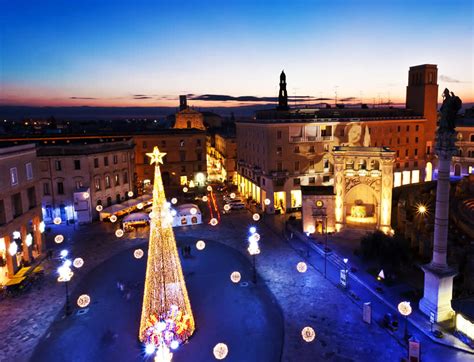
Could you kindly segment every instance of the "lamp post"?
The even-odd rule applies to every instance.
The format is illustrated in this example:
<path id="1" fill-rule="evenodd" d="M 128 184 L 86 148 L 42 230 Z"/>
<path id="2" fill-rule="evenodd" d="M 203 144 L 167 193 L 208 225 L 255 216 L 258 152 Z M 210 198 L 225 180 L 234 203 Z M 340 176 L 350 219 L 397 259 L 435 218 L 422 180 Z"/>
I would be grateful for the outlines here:
<path id="1" fill-rule="evenodd" d="M 66 316 L 72 315 L 72 309 L 69 296 L 68 283 L 71 279 L 73 277 L 74 273 L 71 268 L 72 264 L 71 260 L 67 259 L 68 254 L 68 250 L 64 249 L 60 253 L 62 264 L 57 270 L 59 275 L 57 282 L 65 282 L 65 289 L 66 297 L 65 312 Z M 78 258 L 74 262 L 74 266 L 79 269 L 83 264 L 82 259 Z"/>
<path id="2" fill-rule="evenodd" d="M 408 316 L 412 313 L 412 309 L 410 305 L 410 302 L 405 301 L 398 303 L 398 310 L 402 316 L 403 315 L 405 318 L 405 322 L 404 337 L 405 341 L 408 341 L 409 336 L 408 333 Z"/>
<path id="3" fill-rule="evenodd" d="M 260 238 L 258 234 L 255 232 L 249 237 L 248 242 L 249 240 L 249 245 L 247 249 L 250 255 L 252 256 L 253 260 L 253 283 L 255 284 L 257 283 L 256 266 L 256 255 L 260 253 L 259 245 L 258 242 Z"/>

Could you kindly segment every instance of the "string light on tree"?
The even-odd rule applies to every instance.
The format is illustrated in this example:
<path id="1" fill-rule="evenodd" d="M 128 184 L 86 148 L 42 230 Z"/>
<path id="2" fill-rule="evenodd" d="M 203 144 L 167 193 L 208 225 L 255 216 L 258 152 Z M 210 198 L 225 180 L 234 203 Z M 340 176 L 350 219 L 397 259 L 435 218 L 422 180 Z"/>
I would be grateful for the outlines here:
<path id="1" fill-rule="evenodd" d="M 267 206 L 270 205 L 271 201 L 267 198 L 264 200 L 264 204 Z"/>
<path id="2" fill-rule="evenodd" d="M 210 192 L 212 191 L 212 186 L 208 185 L 210 186 L 207 186 L 207 191 Z"/>
<path id="3" fill-rule="evenodd" d="M 229 204 L 225 204 L 224 206 L 224 210 L 227 211 L 229 211 L 231 208 Z"/>
<path id="4" fill-rule="evenodd" d="M 138 203 L 137 205 L 137 209 L 139 209 L 139 210 L 143 209 L 144 206 L 143 203 Z"/>
<path id="5" fill-rule="evenodd" d="M 16 254 L 18 250 L 18 244 L 17 246 L 16 242 L 11 242 L 8 249 L 10 255 L 12 256 L 16 255 Z"/>
<path id="6" fill-rule="evenodd" d="M 30 247 L 32 245 L 33 239 L 32 235 L 29 232 L 26 236 L 25 242 L 26 244 L 26 246 Z"/>
<path id="7" fill-rule="evenodd" d="M 127 197 L 133 197 L 134 194 L 133 191 L 128 191 L 127 195 L 129 196 Z"/>
<path id="8" fill-rule="evenodd" d="M 193 208 L 190 209 L 190 214 L 192 215 L 196 215 L 197 213 L 197 209 L 193 207 Z"/>
<path id="9" fill-rule="evenodd" d="M 184 193 L 188 192 L 188 188 L 187 187 L 183 187 L 183 191 Z"/>

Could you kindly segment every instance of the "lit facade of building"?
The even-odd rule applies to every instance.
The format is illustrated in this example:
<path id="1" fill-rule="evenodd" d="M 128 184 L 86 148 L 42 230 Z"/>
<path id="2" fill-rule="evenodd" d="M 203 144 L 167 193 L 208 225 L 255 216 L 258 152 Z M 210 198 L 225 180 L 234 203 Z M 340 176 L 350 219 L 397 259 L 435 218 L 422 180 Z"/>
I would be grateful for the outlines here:
<path id="1" fill-rule="evenodd" d="M 459 152 L 457 156 L 453 156 L 451 174 L 454 176 L 463 176 L 471 174 L 474 174 L 474 115 L 470 116 L 466 114 L 466 116 L 457 120 L 456 128 L 458 141 L 456 143 L 457 148 L 458 146 Z"/>
<path id="2" fill-rule="evenodd" d="M 132 141 L 101 142 L 97 140 L 77 141 L 70 143 L 62 142 L 40 146 L 37 151 L 39 167 L 43 209 L 45 222 L 50 222 L 56 217 L 60 217 L 63 221 L 78 220 L 77 210 L 81 209 L 81 214 L 87 213 L 83 206 L 86 205 L 89 210 L 88 215 L 78 221 L 88 222 L 99 216 L 95 206 L 100 205 L 105 207 L 121 202 L 128 198 L 128 191 L 134 191 L 133 178 L 135 170 L 134 155 L 134 145 Z"/>
<path id="3" fill-rule="evenodd" d="M 424 65 L 410 68 L 407 92 L 407 106 L 410 104 L 417 109 L 383 108 L 318 108 L 288 109 L 281 100 L 277 109 L 257 112 L 254 120 L 237 122 L 237 180 L 239 191 L 263 205 L 262 200 L 269 198 L 271 204 L 266 208 L 268 212 L 283 212 L 301 207 L 302 203 L 301 185 L 312 186 L 334 186 L 335 162 L 332 150 L 337 146 L 360 147 L 387 147 L 394 151 L 393 180 L 393 187 L 432 179 L 432 160 L 434 133 L 436 126 L 437 88 L 437 68 L 433 65 Z M 423 97 L 422 101 L 417 102 L 417 97 Z M 280 97 L 284 96 L 285 92 L 280 92 Z"/>
<path id="4" fill-rule="evenodd" d="M 222 182 L 227 182 L 236 184 L 237 180 L 236 167 L 236 162 L 237 148 L 235 136 L 216 134 L 214 138 L 214 146 L 208 145 L 208 170 L 209 178 Z"/>
<path id="5" fill-rule="evenodd" d="M 39 173 L 34 144 L 29 144 L 10 146 L 4 144 L 0 149 L 0 284 L 4 284 L 6 280 L 17 272 L 23 264 L 30 263 L 44 251 L 44 246 L 42 235 L 44 228 L 42 221 L 39 184 Z"/>

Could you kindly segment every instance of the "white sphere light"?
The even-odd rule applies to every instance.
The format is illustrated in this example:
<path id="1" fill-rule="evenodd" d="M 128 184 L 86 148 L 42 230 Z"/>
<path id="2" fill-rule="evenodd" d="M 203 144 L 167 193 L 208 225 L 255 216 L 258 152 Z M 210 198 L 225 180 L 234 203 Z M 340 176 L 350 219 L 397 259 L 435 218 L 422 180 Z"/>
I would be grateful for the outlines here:
<path id="1" fill-rule="evenodd" d="M 212 218 L 210 221 L 210 223 L 212 226 L 216 226 L 218 224 L 218 220 L 216 218 Z"/>
<path id="2" fill-rule="evenodd" d="M 206 243 L 202 240 L 200 240 L 196 242 L 196 246 L 197 250 L 202 250 L 206 247 Z"/>
<path id="3" fill-rule="evenodd" d="M 137 259 L 141 259 L 143 257 L 144 253 L 142 249 L 136 249 L 134 252 L 134 257 Z"/>
<path id="4" fill-rule="evenodd" d="M 241 279 L 241 275 L 240 272 L 236 271 L 235 271 L 231 273 L 230 278 L 233 283 L 239 283 Z"/>
<path id="5" fill-rule="evenodd" d="M 26 237 L 25 242 L 28 247 L 30 247 L 32 245 L 33 239 L 32 235 L 30 233 L 26 235 Z"/>
<path id="6" fill-rule="evenodd" d="M 84 308 L 88 306 L 89 305 L 91 300 L 89 295 L 85 294 L 83 294 L 79 296 L 77 300 L 77 304 L 80 308 Z"/>
<path id="7" fill-rule="evenodd" d="M 197 209 L 193 207 L 193 208 L 190 209 L 191 216 L 192 215 L 196 215 L 197 213 Z"/>
<path id="8" fill-rule="evenodd" d="M 214 346 L 213 351 L 214 357 L 218 360 L 222 360 L 226 358 L 228 354 L 228 348 L 226 344 L 222 343 L 219 343 Z"/>
<path id="9" fill-rule="evenodd" d="M 269 206 L 271 202 L 270 199 L 266 198 L 264 201 L 264 204 L 268 206 L 268 204 Z"/>
<path id="10" fill-rule="evenodd" d="M 171 199 L 171 203 L 174 204 L 176 204 L 178 200 L 177 201 L 177 197 L 176 199 L 175 197 Z"/>
<path id="11" fill-rule="evenodd" d="M 73 266 L 76 268 L 81 268 L 84 264 L 84 260 L 82 258 L 78 257 L 79 258 L 75 258 L 73 262 Z"/>
<path id="12" fill-rule="evenodd" d="M 237 196 L 236 195 L 233 191 L 230 195 L 231 199 L 233 199 Z"/>
<path id="13" fill-rule="evenodd" d="M 120 238 L 121 237 L 124 235 L 124 231 L 121 229 L 117 229 L 115 232 L 116 237 Z"/>
<path id="14" fill-rule="evenodd" d="M 61 234 L 57 234 L 59 235 L 56 235 L 54 239 L 55 243 L 59 244 L 63 242 L 64 240 L 64 236 Z"/>
<path id="15" fill-rule="evenodd" d="M 301 273 L 305 273 L 307 270 L 307 264 L 304 262 L 299 262 L 296 267 L 297 271 Z"/>
<path id="16" fill-rule="evenodd" d="M 210 186 L 207 186 L 207 191 L 210 192 L 212 191 L 212 186 L 208 185 Z"/>
<path id="17" fill-rule="evenodd" d="M 183 187 L 183 192 L 186 192 L 184 193 L 188 192 L 188 188 L 187 187 Z"/>
<path id="18" fill-rule="evenodd" d="M 91 196 L 90 195 L 88 192 L 84 192 L 83 194 L 83 198 L 86 199 L 87 199 Z"/>
<path id="19" fill-rule="evenodd" d="M 260 219 L 260 215 L 258 213 L 254 213 L 252 217 L 254 221 L 259 221 Z"/>
<path id="20" fill-rule="evenodd" d="M 53 221 L 54 224 L 57 225 L 61 224 L 62 221 L 60 217 L 55 217 Z"/>
<path id="21" fill-rule="evenodd" d="M 103 206 L 101 205 L 97 205 L 96 207 L 96 211 L 101 212 L 103 210 Z"/>
<path id="22" fill-rule="evenodd" d="M 301 332 L 302 337 L 307 343 L 314 341 L 316 334 L 313 328 L 308 326 L 306 327 L 304 327 Z"/>
<path id="23" fill-rule="evenodd" d="M 403 316 L 407 316 L 411 314 L 412 312 L 412 308 L 410 304 L 410 302 L 405 301 L 398 303 L 398 310 Z"/>
<path id="24" fill-rule="evenodd" d="M 231 207 L 229 204 L 225 204 L 224 206 L 224 210 L 227 211 L 228 211 L 232 208 Z"/>
<path id="25" fill-rule="evenodd" d="M 134 194 L 133 191 L 128 191 L 127 195 L 129 196 L 127 197 L 133 197 Z"/>
<path id="26" fill-rule="evenodd" d="M 207 202 L 208 201 L 208 197 L 207 196 L 203 196 L 202 199 L 203 202 Z"/>
<path id="27" fill-rule="evenodd" d="M 137 207 L 139 210 L 143 209 L 144 206 L 143 203 L 139 203 L 138 202 Z"/>
<path id="28" fill-rule="evenodd" d="M 111 215 L 113 216 L 110 216 L 109 220 L 113 223 L 115 223 L 117 220 L 117 216 L 115 215 Z"/>
<path id="29" fill-rule="evenodd" d="M 16 242 L 12 242 L 9 247 L 8 250 L 10 255 L 13 256 L 17 253 L 18 249 L 18 244 L 17 246 Z"/>

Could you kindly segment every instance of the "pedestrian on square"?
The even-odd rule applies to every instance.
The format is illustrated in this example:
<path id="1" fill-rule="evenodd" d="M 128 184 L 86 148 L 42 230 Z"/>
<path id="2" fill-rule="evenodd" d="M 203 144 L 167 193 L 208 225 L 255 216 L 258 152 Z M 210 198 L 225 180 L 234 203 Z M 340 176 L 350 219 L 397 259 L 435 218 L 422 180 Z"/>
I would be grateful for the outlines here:
<path id="1" fill-rule="evenodd" d="M 48 249 L 47 254 L 47 256 L 48 260 L 52 260 L 53 255 L 53 251 L 52 249 Z"/>

